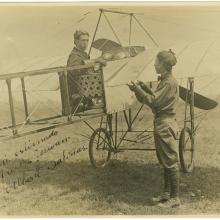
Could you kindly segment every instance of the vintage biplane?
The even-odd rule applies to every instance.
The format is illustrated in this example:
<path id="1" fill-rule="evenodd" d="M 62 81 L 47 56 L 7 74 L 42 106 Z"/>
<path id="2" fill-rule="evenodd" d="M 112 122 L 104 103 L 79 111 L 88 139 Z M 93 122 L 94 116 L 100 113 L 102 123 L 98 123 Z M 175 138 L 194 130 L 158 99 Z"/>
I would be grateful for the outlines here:
<path id="1" fill-rule="evenodd" d="M 92 132 L 89 142 L 89 154 L 91 162 L 95 167 L 104 167 L 110 159 L 112 153 L 118 153 L 127 150 L 144 150 L 149 151 L 156 150 L 151 147 L 139 148 L 122 147 L 122 143 L 138 143 L 139 138 L 144 137 L 146 139 L 153 133 L 152 129 L 146 129 L 139 130 L 134 128 L 134 123 L 138 121 L 138 117 L 144 106 L 141 105 L 137 108 L 134 96 L 126 84 L 132 81 L 141 80 L 147 82 L 152 89 L 157 85 L 152 63 L 156 54 L 160 49 L 158 44 L 139 20 L 134 12 L 124 12 L 115 10 L 101 9 L 89 52 L 94 49 L 99 50 L 102 54 L 97 58 L 91 59 L 87 64 L 78 66 L 69 67 L 63 66 L 4 74 L 0 75 L 0 81 L 5 82 L 9 100 L 11 124 L 0 128 L 0 132 L 1 140 L 4 141 L 49 130 L 79 122 L 83 122 L 91 128 Z M 199 124 L 195 125 L 195 120 L 194 108 L 201 109 L 203 112 L 217 107 L 217 102 L 201 94 L 195 92 L 194 85 L 194 72 L 192 68 L 193 73 L 188 75 L 183 70 L 177 77 L 180 81 L 180 98 L 185 101 L 185 112 L 181 127 L 179 139 L 179 147 L 180 161 L 184 172 L 189 172 L 193 170 L 195 145 L 194 142 L 195 134 Z M 32 111 L 29 110 L 29 105 L 31 101 L 26 98 L 30 88 L 26 88 L 26 79 L 41 77 L 51 74 L 58 79 L 59 85 L 53 90 L 58 92 L 61 100 L 62 112 L 61 114 L 39 118 L 33 118 L 33 111 L 38 111 L 37 107 Z M 80 112 L 75 109 L 74 113 L 71 108 L 67 77 L 68 71 L 77 71 L 77 84 L 80 88 L 81 98 L 81 103 L 85 97 L 89 97 L 94 101 L 94 105 L 83 111 Z M 108 17 L 109 13 L 113 14 L 126 15 L 129 19 L 128 45 L 123 46 Z M 24 115 L 24 121 L 18 123 L 16 119 L 13 84 L 14 80 L 20 80 Z M 132 46 L 132 30 L 134 21 L 138 25 L 145 35 L 154 43 L 155 47 L 147 48 L 142 45 L 138 45 Z M 99 30 L 99 24 L 103 17 L 106 21 L 117 41 L 117 42 L 104 38 L 95 39 Z M 97 128 L 88 122 L 94 118 L 100 118 L 100 122 Z M 179 58 L 186 48 L 172 48 L 176 53 Z M 129 133 L 134 133 L 136 138 L 132 140 L 126 138 Z M 108 65 L 104 66 L 99 63 L 100 58 L 106 61 Z M 127 128 L 122 127 L 123 123 L 119 120 L 123 117 Z M 181 59 L 178 59 L 178 66 L 181 66 Z M 184 67 L 187 63 L 182 63 L 182 69 Z M 199 62 L 199 60 L 194 62 L 196 66 Z M 206 55 L 201 52 L 203 58 Z M 199 74 L 195 77 L 199 78 Z"/>

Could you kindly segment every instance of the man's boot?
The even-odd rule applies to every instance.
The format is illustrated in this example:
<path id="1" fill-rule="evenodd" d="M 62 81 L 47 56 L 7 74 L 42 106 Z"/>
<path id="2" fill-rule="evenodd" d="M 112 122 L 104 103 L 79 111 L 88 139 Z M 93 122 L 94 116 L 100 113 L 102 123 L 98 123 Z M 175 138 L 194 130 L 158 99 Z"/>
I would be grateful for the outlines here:
<path id="1" fill-rule="evenodd" d="M 170 169 L 169 172 L 171 187 L 171 191 L 170 198 L 167 202 L 158 204 L 160 207 L 167 208 L 172 208 L 180 206 L 179 191 L 179 183 L 180 175 L 179 170 L 174 170 Z"/>
<path id="2" fill-rule="evenodd" d="M 157 197 L 152 198 L 152 201 L 155 202 L 165 202 L 169 200 L 170 198 L 170 194 L 171 184 L 170 180 L 169 171 L 168 169 L 164 168 L 164 188 L 162 194 Z"/>

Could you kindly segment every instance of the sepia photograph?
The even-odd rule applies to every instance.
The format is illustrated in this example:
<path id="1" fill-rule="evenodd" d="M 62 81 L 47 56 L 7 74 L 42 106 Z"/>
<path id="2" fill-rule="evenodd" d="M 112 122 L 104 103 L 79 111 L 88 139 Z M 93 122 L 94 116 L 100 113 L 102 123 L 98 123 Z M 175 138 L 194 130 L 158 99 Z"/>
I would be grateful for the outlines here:
<path id="1" fill-rule="evenodd" d="M 90 217 L 94 216 L 121 217 L 133 217 L 220 216 L 220 27 L 220 2 L 108 2 L 104 2 L 6 3 L 0 2 L 0 193 L 0 217 Z"/>

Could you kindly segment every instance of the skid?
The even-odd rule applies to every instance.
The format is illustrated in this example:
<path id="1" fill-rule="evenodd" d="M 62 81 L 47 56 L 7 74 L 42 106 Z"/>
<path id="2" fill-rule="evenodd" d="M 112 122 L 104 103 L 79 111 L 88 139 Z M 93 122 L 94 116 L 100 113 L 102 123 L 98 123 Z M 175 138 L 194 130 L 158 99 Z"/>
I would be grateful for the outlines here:
<path id="1" fill-rule="evenodd" d="M 33 134 L 61 127 L 84 121 L 95 118 L 98 118 L 104 115 L 104 113 L 98 113 L 94 114 L 94 113 L 90 115 L 88 114 L 85 116 L 80 118 L 75 116 L 71 118 L 71 120 L 68 119 L 68 117 L 64 116 L 50 117 L 52 118 L 42 119 L 36 120 L 26 124 L 19 124 L 14 127 L 13 126 L 3 127 L 5 128 L 0 128 L 0 141 L 5 141 Z M 22 131 L 13 135 L 7 135 L 6 136 L 5 131 L 9 131 L 13 132 L 13 129 L 15 129 L 15 127 L 18 132 L 20 128 Z"/>

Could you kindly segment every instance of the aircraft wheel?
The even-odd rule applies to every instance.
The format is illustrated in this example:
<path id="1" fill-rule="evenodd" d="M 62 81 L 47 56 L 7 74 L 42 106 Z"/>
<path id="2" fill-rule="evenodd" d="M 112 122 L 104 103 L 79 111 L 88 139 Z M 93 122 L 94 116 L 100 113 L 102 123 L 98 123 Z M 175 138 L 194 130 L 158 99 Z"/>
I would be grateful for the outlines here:
<path id="1" fill-rule="evenodd" d="M 92 165 L 97 168 L 104 167 L 109 162 L 111 155 L 111 141 L 110 136 L 107 130 L 103 128 L 99 127 L 101 128 L 96 129 L 91 136 L 89 144 L 89 157 Z"/>
<path id="2" fill-rule="evenodd" d="M 193 171 L 194 165 L 194 138 L 190 128 L 186 127 L 184 128 L 183 128 L 180 135 L 179 146 L 179 154 L 181 166 L 183 172 L 188 173 Z"/>

